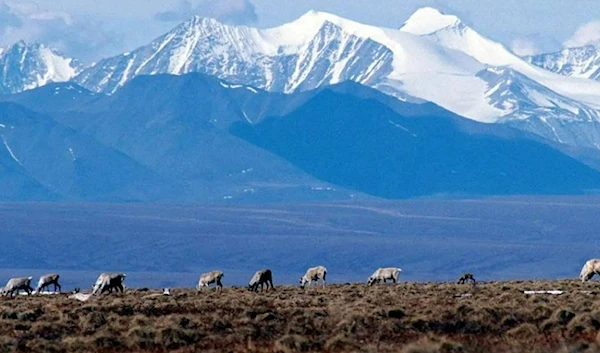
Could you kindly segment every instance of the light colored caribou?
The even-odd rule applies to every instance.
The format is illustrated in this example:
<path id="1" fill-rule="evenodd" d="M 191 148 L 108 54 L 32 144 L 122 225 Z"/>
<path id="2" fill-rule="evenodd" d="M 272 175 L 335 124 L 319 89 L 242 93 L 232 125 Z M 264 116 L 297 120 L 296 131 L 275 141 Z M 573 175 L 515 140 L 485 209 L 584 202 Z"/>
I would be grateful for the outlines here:
<path id="1" fill-rule="evenodd" d="M 171 296 L 170 288 L 166 287 L 168 288 L 163 288 L 163 291 L 160 293 L 153 293 L 142 296 L 142 299 L 149 299 L 163 297 L 167 296 Z"/>
<path id="2" fill-rule="evenodd" d="M 19 290 L 25 290 L 29 295 L 33 292 L 33 288 L 30 285 L 32 277 L 28 277 L 10 278 L 2 292 L 3 295 L 13 297 L 15 291 L 18 295 Z"/>
<path id="3" fill-rule="evenodd" d="M 595 274 L 599 274 L 600 276 L 600 259 L 591 259 L 587 261 L 586 261 L 580 273 L 579 278 L 583 281 L 581 282 L 585 282 L 591 279 Z"/>
<path id="4" fill-rule="evenodd" d="M 221 281 L 224 276 L 223 271 L 215 270 L 210 272 L 201 274 L 199 281 L 196 288 L 199 292 L 204 287 L 208 288 L 210 284 L 215 283 L 217 290 L 222 290 L 223 285 Z"/>
<path id="5" fill-rule="evenodd" d="M 267 290 L 269 290 L 269 284 L 271 289 L 275 290 L 272 279 L 272 273 L 270 269 L 264 269 L 257 271 L 251 279 L 248 285 L 248 290 L 257 292 L 260 285 L 261 291 L 263 291 L 263 284 L 266 284 Z"/>
<path id="6" fill-rule="evenodd" d="M 92 290 L 92 295 L 102 294 L 107 291 L 111 294 L 113 289 L 118 292 L 119 291 L 124 292 L 123 282 L 126 276 L 126 273 L 102 273 L 98 278 L 95 283 Z"/>
<path id="7" fill-rule="evenodd" d="M 316 282 L 317 284 L 320 279 L 324 288 L 326 284 L 326 279 L 327 269 L 323 266 L 318 266 L 310 268 L 306 271 L 305 275 L 301 277 L 299 282 L 302 289 L 306 286 L 310 286 L 312 282 Z"/>
<path id="8" fill-rule="evenodd" d="M 399 278 L 400 272 L 403 271 L 399 268 L 391 267 L 386 268 L 379 268 L 368 278 L 367 285 L 371 286 L 376 283 L 380 283 L 382 281 L 386 284 L 388 279 L 394 282 L 392 283 L 397 283 Z"/>
<path id="9" fill-rule="evenodd" d="M 61 292 L 61 287 L 59 283 L 58 284 L 58 279 L 60 278 L 59 274 L 55 273 L 50 273 L 52 274 L 47 274 L 40 277 L 36 290 L 37 293 L 39 293 L 45 288 L 49 287 L 50 285 L 54 285 L 54 291 L 57 292 L 55 291 Z"/>

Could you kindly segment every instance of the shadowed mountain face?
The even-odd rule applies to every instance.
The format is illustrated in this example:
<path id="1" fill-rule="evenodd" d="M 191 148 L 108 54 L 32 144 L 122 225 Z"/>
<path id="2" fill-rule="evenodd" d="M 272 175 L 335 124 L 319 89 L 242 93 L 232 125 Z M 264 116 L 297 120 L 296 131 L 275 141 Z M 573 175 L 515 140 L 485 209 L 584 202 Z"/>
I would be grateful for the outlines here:
<path id="1" fill-rule="evenodd" d="M 547 145 L 536 142 L 528 134 L 503 125 L 480 123 L 462 118 L 433 104 L 413 100 L 404 102 L 355 83 L 345 83 L 328 88 L 292 94 L 270 93 L 246 86 L 234 85 L 206 75 L 191 74 L 180 76 L 162 75 L 137 77 L 112 96 L 92 93 L 70 83 L 56 84 L 2 98 L 19 104 L 1 103 L 3 136 L 10 149 L 0 152 L 15 173 L 68 200 L 238 202 L 298 201 L 344 199 L 367 194 L 387 198 L 445 195 L 559 194 L 588 192 L 600 185 L 600 174 Z M 16 124 L 8 118 L 28 122 Z"/>
<path id="2" fill-rule="evenodd" d="M 387 198 L 400 198 L 441 194 L 519 194 L 578 193 L 600 186 L 600 176 L 598 172 L 543 144 L 520 137 L 505 139 L 491 135 L 466 133 L 456 122 L 441 115 L 427 115 L 416 117 L 406 117 L 373 100 L 363 100 L 330 91 L 324 91 L 297 110 L 282 118 L 268 119 L 254 126 L 238 123 L 231 128 L 233 133 L 286 159 L 314 176 L 342 186 Z"/>
<path id="3" fill-rule="evenodd" d="M 0 162 L 8 176 L 8 183 L 4 177 L 0 190 L 0 197 L 5 200 L 51 200 L 60 199 L 105 201 L 147 201 L 156 199 L 166 184 L 152 171 L 120 152 L 99 143 L 94 139 L 76 130 L 64 126 L 48 116 L 30 111 L 18 105 L 10 103 L 0 103 Z M 143 189 L 143 185 L 163 185 L 159 188 Z M 19 177 L 18 181 L 13 179 Z"/>

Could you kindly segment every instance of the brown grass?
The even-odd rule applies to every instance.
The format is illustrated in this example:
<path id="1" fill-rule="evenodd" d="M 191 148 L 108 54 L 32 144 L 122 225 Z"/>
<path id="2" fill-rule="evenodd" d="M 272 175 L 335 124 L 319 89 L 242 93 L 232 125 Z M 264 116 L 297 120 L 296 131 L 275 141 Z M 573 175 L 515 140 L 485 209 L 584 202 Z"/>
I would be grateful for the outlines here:
<path id="1" fill-rule="evenodd" d="M 479 283 L 475 289 L 470 286 L 445 283 L 407 283 L 368 287 L 362 284 L 332 285 L 325 288 L 278 287 L 275 292 L 251 293 L 244 289 L 226 288 L 220 294 L 210 290 L 200 293 L 185 289 L 174 289 L 172 297 L 141 298 L 149 292 L 131 290 L 123 295 L 108 295 L 81 303 L 64 295 L 0 298 L 0 352 L 191 352 L 237 352 L 242 351 L 265 352 L 440 352 L 484 353 L 497 352 L 600 352 L 600 309 L 600 294 L 582 292 L 596 289 L 594 283 L 582 284 L 575 280 L 558 281 L 522 281 Z M 561 289 L 569 292 L 558 296 L 546 295 L 523 295 L 522 290 Z M 473 296 L 459 296 L 466 292 Z"/>

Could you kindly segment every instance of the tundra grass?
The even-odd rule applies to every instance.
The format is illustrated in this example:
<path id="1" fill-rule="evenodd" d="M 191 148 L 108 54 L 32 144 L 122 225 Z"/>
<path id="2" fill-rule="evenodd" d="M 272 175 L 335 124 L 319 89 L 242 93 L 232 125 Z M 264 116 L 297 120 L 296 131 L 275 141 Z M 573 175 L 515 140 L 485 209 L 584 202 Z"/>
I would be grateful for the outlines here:
<path id="1" fill-rule="evenodd" d="M 473 353 L 508 352 L 546 353 L 551 352 L 600 352 L 600 293 L 595 282 L 581 283 L 575 280 L 555 281 L 517 281 L 481 283 L 477 285 L 442 283 L 407 283 L 367 286 L 363 284 L 330 285 L 325 288 L 276 287 L 276 291 L 253 293 L 243 288 L 224 288 L 221 293 L 210 289 L 200 293 L 190 289 L 172 289 L 172 296 L 143 298 L 153 291 L 129 290 L 122 294 L 109 294 L 80 303 L 66 295 L 0 298 L 0 352 L 243 352 L 395 352 L 412 353 L 455 352 Z M 547 290 L 552 289 L 566 291 L 560 295 L 524 295 L 523 290 Z"/>

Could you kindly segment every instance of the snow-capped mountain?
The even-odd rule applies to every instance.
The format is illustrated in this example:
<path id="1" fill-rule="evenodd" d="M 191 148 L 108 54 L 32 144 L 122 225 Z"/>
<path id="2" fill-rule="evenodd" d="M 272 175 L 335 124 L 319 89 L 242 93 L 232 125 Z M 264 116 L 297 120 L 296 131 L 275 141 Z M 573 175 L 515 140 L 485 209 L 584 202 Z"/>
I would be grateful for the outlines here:
<path id="1" fill-rule="evenodd" d="M 232 83 L 246 85 L 271 91 L 288 93 L 308 90 L 349 80 L 372 87 L 402 100 L 412 97 L 433 102 L 457 114 L 480 122 L 493 123 L 527 119 L 534 117 L 548 122 L 561 121 L 554 129 L 565 129 L 565 121 L 600 121 L 600 82 L 579 77 L 566 77 L 538 67 L 519 57 L 502 45 L 482 36 L 455 16 L 444 14 L 434 8 L 422 8 L 414 13 L 398 30 L 365 25 L 329 14 L 311 11 L 292 22 L 272 29 L 261 29 L 239 26 L 228 26 L 211 19 L 195 17 L 147 45 L 125 54 L 103 60 L 79 74 L 74 80 L 89 90 L 111 94 L 138 75 L 163 73 L 178 74 L 199 72 L 215 76 Z M 585 147 L 600 145 L 600 141 L 595 141 Z M 505 89 L 508 94 L 500 94 L 499 89 Z M 554 138 L 568 144 L 566 140 Z"/>
<path id="2" fill-rule="evenodd" d="M 233 83 L 241 83 L 272 91 L 290 92 L 310 89 L 347 80 L 352 80 L 370 85 L 389 75 L 392 70 L 393 53 L 386 46 L 367 37 L 355 35 L 341 27 L 339 22 L 353 23 L 328 14 L 310 12 L 294 22 L 277 28 L 262 31 L 254 28 L 228 26 L 211 19 L 195 17 L 148 45 L 126 54 L 101 61 L 95 66 L 84 71 L 76 78 L 77 82 L 92 90 L 113 93 L 120 87 L 137 75 L 162 73 L 179 74 L 198 72 L 213 75 Z"/>
<path id="3" fill-rule="evenodd" d="M 3 50 L 0 49 L 0 94 L 9 94 L 23 91 L 41 86 L 51 82 L 62 82 L 67 81 L 74 77 L 81 69 L 81 64 L 74 59 L 65 57 L 56 51 L 42 44 L 29 44 L 21 41 Z"/>
<path id="4" fill-rule="evenodd" d="M 566 48 L 558 52 L 531 56 L 525 58 L 528 62 L 542 68 L 562 75 L 569 76 L 586 78 L 600 81 L 600 49 L 593 46 L 583 46 L 585 47 Z"/>

